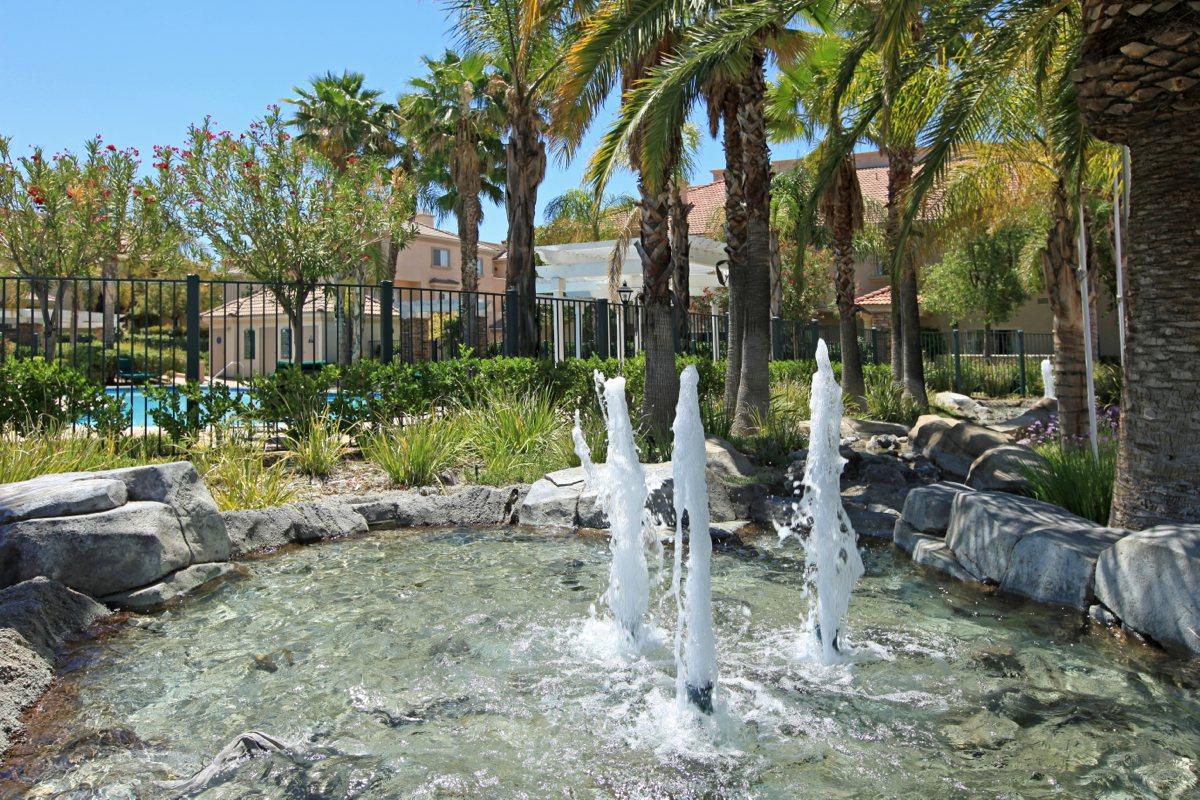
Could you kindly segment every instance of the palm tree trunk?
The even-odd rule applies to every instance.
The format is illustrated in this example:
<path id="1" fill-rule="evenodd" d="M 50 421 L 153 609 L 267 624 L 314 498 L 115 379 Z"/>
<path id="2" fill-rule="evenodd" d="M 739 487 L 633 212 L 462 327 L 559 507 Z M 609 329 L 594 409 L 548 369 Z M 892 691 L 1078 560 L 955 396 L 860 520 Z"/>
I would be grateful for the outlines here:
<path id="1" fill-rule="evenodd" d="M 1200 143 L 1191 120 L 1185 117 L 1165 125 L 1131 130 L 1128 141 L 1132 167 L 1126 300 L 1128 316 L 1117 472 L 1111 520 L 1114 525 L 1139 529 L 1171 521 L 1200 524 L 1200 401 L 1200 327 L 1196 323 L 1197 254 L 1200 250 L 1200 199 L 1193 182 L 1200 173 Z"/>
<path id="2" fill-rule="evenodd" d="M 535 123 L 535 110 L 528 108 L 510 89 L 507 107 L 510 115 L 510 133 L 506 148 L 506 207 L 509 234 L 506 277 L 507 287 L 516 290 L 518 311 L 516 353 L 531 356 L 536 354 L 538 343 L 534 241 L 534 225 L 538 187 L 544 177 L 546 164 L 545 145 Z"/>
<path id="3" fill-rule="evenodd" d="M 1084 347 L 1082 316 L 1082 302 L 1075 270 L 1077 251 L 1077 226 L 1064 181 L 1061 177 L 1054 187 L 1052 199 L 1052 223 L 1042 255 L 1043 276 L 1053 317 L 1055 391 L 1057 398 L 1060 429 L 1064 437 L 1079 439 L 1087 434 L 1086 378 L 1083 355 Z"/>
<path id="4" fill-rule="evenodd" d="M 672 269 L 673 275 L 672 284 L 673 304 L 677 337 L 682 352 L 690 352 L 690 250 L 688 217 L 693 205 L 686 202 L 678 181 L 672 181 L 670 200 L 670 224 Z"/>
<path id="5" fill-rule="evenodd" d="M 667 441 L 678 397 L 679 381 L 675 368 L 673 322 L 671 299 L 672 256 L 668 221 L 670 217 L 670 193 L 665 184 L 661 190 L 651 191 L 639 176 L 640 204 L 640 237 L 635 246 L 641 258 L 643 275 L 643 320 L 642 343 L 645 353 L 645 389 L 643 399 L 643 419 L 653 437 L 660 441 Z"/>
<path id="6" fill-rule="evenodd" d="M 476 294 L 478 287 L 477 263 L 478 259 L 478 231 L 481 214 L 478 194 L 463 196 L 464 188 L 470 192 L 471 186 L 461 186 L 458 188 L 460 200 L 457 216 L 461 258 L 461 290 L 459 314 L 462 324 L 463 342 L 467 347 L 476 348 L 479 344 L 477 332 L 478 324 L 476 313 Z"/>
<path id="7" fill-rule="evenodd" d="M 741 92 L 734 85 L 725 91 L 721 108 L 725 162 L 724 180 L 725 190 L 726 243 L 728 304 L 728 333 L 726 347 L 726 368 L 724 394 L 724 408 L 731 417 L 734 413 L 740 386 L 744 312 L 743 295 L 744 267 L 747 218 L 744 193 L 743 148 L 738 110 Z"/>
<path id="8" fill-rule="evenodd" d="M 919 314 L 917 264 L 906 246 L 904 253 L 898 253 L 901 246 L 899 236 L 903 212 L 908 199 L 913 177 L 916 151 L 914 146 L 888 147 L 888 184 L 887 229 L 888 255 L 894 271 L 898 270 L 898 296 L 893 289 L 893 319 L 895 319 L 897 302 L 900 322 L 901 375 L 905 392 L 922 408 L 928 405 L 924 380 Z M 893 342 L 892 351 L 896 355 L 896 346 Z M 893 363 L 893 375 L 897 368 Z"/>
<path id="9" fill-rule="evenodd" d="M 769 409 L 769 369 L 770 341 L 769 322 L 770 300 L 770 155 L 764 118 L 765 84 L 765 54 L 760 50 L 754 54 L 752 65 L 741 88 L 741 105 L 738 111 L 743 147 L 743 168 L 747 221 L 746 227 L 743 336 L 740 380 L 732 431 L 740 436 L 756 432 Z"/>
<path id="10" fill-rule="evenodd" d="M 836 298 L 839 315 L 839 332 L 842 366 L 842 389 L 848 399 L 865 409 L 865 384 L 857 332 L 856 310 L 854 304 L 856 292 L 854 266 L 853 235 L 848 219 L 835 222 L 832 246 L 836 273 Z"/>

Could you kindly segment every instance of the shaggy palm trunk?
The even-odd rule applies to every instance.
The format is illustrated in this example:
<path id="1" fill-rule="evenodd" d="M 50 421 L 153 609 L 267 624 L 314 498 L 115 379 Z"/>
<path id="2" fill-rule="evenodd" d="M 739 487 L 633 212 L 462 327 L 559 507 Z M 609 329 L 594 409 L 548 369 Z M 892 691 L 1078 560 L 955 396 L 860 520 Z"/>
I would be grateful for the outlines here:
<path id="1" fill-rule="evenodd" d="M 457 139 L 452 161 L 453 177 L 457 192 L 456 213 L 461 256 L 461 279 L 460 318 L 462 325 L 463 344 L 475 349 L 479 343 L 477 335 L 478 324 L 475 299 L 478 286 L 478 234 L 482 211 L 479 197 L 481 189 L 481 164 L 478 150 L 475 146 L 473 133 L 469 125 L 469 107 L 463 110 L 458 124 Z"/>
<path id="2" fill-rule="evenodd" d="M 770 301 L 770 156 L 764 117 L 765 83 L 765 56 L 761 50 L 753 55 L 753 63 L 741 88 L 741 105 L 738 111 L 743 147 L 743 169 L 746 204 L 745 277 L 742 303 L 744 311 L 742 338 L 741 374 L 732 430 L 734 434 L 745 435 L 757 432 L 769 409 Z"/>
<path id="3" fill-rule="evenodd" d="M 892 288 L 892 316 L 894 321 L 899 315 L 900 337 L 893 337 L 892 351 L 894 359 L 897 352 L 895 338 L 900 340 L 900 370 L 897 374 L 897 365 L 893 361 L 893 374 L 901 377 L 905 393 L 921 407 L 928 406 L 924 378 L 919 315 L 917 265 L 908 247 L 899 241 L 902 217 L 912 184 L 916 151 L 912 146 L 888 148 L 888 198 L 886 232 L 889 258 L 898 289 Z"/>
<path id="4" fill-rule="evenodd" d="M 670 216 L 670 194 L 665 185 L 660 191 L 651 191 L 639 176 L 640 204 L 640 236 L 635 245 L 641 258 L 643 277 L 643 314 L 642 343 L 645 353 L 645 387 L 642 412 L 644 421 L 652 436 L 659 442 L 668 441 L 675 406 L 678 400 L 679 380 L 675 369 L 674 350 L 673 316 L 671 302 L 672 255 L 668 221 Z"/>
<path id="5" fill-rule="evenodd" d="M 842 388 L 849 401 L 854 402 L 865 409 L 865 385 L 857 332 L 857 321 L 854 303 L 856 290 L 854 267 L 853 232 L 848 220 L 839 219 L 834 223 L 832 247 L 835 267 L 836 299 L 839 316 L 839 332 L 842 366 Z"/>
<path id="6" fill-rule="evenodd" d="M 1060 427 L 1064 437 L 1079 438 L 1087 435 L 1087 412 L 1082 303 L 1075 269 L 1077 253 L 1077 227 L 1064 183 L 1061 177 L 1054 189 L 1052 201 L 1052 223 L 1042 255 L 1043 277 L 1053 317 L 1055 392 L 1057 397 Z"/>
<path id="7" fill-rule="evenodd" d="M 1086 27 L 1079 69 L 1073 73 L 1086 126 L 1099 138 L 1128 145 L 1132 168 L 1126 301 L 1128 320 L 1125 342 L 1124 378 L 1116 479 L 1111 517 L 1113 525 L 1138 529 L 1169 521 L 1200 523 L 1200 380 L 1200 326 L 1196 321 L 1197 255 L 1200 251 L 1200 196 L 1194 183 L 1200 172 L 1200 138 L 1196 137 L 1195 118 L 1200 106 L 1200 9 L 1185 0 L 1167 0 L 1151 5 L 1131 0 L 1083 0 L 1083 19 Z"/>
<path id="8" fill-rule="evenodd" d="M 538 332 L 536 298 L 536 274 L 534 256 L 534 225 L 538 187 L 544 177 L 546 164 L 545 146 L 536 124 L 536 112 L 510 88 L 507 107 L 510 115 L 509 137 L 506 146 L 506 208 L 509 234 L 507 260 L 506 286 L 517 293 L 516 354 L 530 356 L 536 355 L 538 344 Z"/>
<path id="9" fill-rule="evenodd" d="M 678 181 L 672 181 L 670 199 L 670 219 L 671 257 L 673 266 L 672 291 L 676 330 L 676 336 L 682 351 L 690 353 L 690 273 L 690 252 L 688 216 L 693 206 L 685 200 Z"/>
<path id="10" fill-rule="evenodd" d="M 728 332 L 726 346 L 726 368 L 724 394 L 724 408 L 731 419 L 735 410 L 740 384 L 744 310 L 742 286 L 744 279 L 744 268 L 747 217 L 744 190 L 743 161 L 743 148 L 738 111 L 740 92 L 734 86 L 725 92 L 721 107 L 725 161 L 724 183 L 725 193 L 726 241 L 725 245 L 728 300 Z"/>

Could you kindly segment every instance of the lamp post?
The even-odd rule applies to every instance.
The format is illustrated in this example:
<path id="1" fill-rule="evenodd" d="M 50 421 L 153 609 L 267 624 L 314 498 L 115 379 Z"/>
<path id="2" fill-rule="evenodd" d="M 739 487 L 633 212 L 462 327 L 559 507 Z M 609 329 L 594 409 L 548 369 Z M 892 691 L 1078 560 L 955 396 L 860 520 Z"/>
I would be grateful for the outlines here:
<path id="1" fill-rule="evenodd" d="M 618 357 L 620 362 L 624 364 L 627 343 L 626 339 L 627 307 L 629 300 L 633 293 L 632 288 L 628 286 L 628 282 L 623 280 L 621 285 L 617 291 L 622 305 L 621 312 L 618 318 L 619 323 L 618 328 L 618 334 L 619 344 Z"/>

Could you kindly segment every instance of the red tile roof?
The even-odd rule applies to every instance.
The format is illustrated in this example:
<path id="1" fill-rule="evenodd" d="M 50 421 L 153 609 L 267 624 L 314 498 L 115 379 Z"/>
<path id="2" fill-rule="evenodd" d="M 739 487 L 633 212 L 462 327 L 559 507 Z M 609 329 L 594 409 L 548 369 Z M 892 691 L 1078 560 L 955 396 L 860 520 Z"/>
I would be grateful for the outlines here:
<path id="1" fill-rule="evenodd" d="M 877 306 L 890 307 L 891 303 L 891 291 L 890 287 L 886 286 L 879 289 L 869 292 L 858 297 L 854 301 L 856 306 Z"/>

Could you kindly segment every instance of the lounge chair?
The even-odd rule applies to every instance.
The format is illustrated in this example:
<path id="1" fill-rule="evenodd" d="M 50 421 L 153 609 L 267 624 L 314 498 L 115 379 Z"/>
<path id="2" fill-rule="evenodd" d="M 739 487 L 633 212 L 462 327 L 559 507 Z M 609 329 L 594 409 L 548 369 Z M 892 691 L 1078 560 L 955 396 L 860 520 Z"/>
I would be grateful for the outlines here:
<path id="1" fill-rule="evenodd" d="M 137 370 L 135 362 L 132 356 L 117 356 L 116 361 L 116 379 L 131 384 L 138 384 L 145 383 L 155 377 L 152 373 Z"/>

